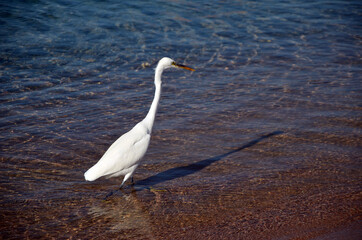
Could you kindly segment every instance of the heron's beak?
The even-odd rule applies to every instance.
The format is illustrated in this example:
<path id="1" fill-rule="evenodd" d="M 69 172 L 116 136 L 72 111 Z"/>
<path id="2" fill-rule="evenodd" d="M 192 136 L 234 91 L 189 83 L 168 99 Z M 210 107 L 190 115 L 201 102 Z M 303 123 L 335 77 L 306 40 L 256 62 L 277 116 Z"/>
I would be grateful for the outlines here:
<path id="1" fill-rule="evenodd" d="M 195 71 L 195 69 L 189 67 L 184 65 L 178 64 L 177 65 L 174 61 L 172 64 L 173 65 L 176 67 L 185 69 L 191 71 Z"/>

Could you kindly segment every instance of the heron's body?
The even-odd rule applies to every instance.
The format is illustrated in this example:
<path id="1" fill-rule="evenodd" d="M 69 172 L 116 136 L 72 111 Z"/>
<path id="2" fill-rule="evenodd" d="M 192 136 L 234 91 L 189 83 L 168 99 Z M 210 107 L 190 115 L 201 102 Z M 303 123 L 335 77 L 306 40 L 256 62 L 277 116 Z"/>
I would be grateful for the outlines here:
<path id="1" fill-rule="evenodd" d="M 147 150 L 150 140 L 151 134 L 149 130 L 142 121 L 129 131 L 116 140 L 105 153 L 98 163 L 88 170 L 85 174 L 85 179 L 89 181 L 95 180 L 102 176 L 111 177 L 115 177 L 125 175 L 125 181 L 129 178 L 137 167 L 139 162 L 145 154 Z M 127 178 L 127 173 L 129 175 Z"/>
<path id="2" fill-rule="evenodd" d="M 172 67 L 181 67 L 192 71 L 194 70 L 185 66 L 176 64 L 171 58 L 162 58 L 159 62 L 155 71 L 155 95 L 149 111 L 146 117 L 142 121 L 137 124 L 128 132 L 123 135 L 114 142 L 105 153 L 99 161 L 84 174 L 86 181 L 93 181 L 103 176 L 108 177 L 117 177 L 123 175 L 125 176 L 121 185 L 122 186 L 133 174 L 147 150 L 150 141 L 152 129 L 161 93 L 161 77 L 163 70 Z"/>

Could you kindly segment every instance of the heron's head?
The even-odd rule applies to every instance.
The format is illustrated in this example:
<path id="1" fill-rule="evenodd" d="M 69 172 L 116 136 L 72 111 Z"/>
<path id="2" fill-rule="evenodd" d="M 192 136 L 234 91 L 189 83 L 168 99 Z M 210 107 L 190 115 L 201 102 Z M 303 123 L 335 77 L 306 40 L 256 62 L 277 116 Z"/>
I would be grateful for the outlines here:
<path id="1" fill-rule="evenodd" d="M 165 57 L 161 59 L 158 64 L 157 68 L 166 69 L 173 67 L 187 69 L 185 70 L 195 71 L 195 70 L 189 67 L 179 64 L 176 63 L 173 59 L 166 57 Z"/>

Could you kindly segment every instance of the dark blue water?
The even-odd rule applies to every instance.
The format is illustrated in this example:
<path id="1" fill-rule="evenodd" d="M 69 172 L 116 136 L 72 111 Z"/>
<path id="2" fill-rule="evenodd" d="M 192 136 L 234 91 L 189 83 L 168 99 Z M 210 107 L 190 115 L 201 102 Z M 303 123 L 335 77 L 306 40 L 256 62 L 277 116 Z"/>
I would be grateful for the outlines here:
<path id="1" fill-rule="evenodd" d="M 360 222 L 361 182 L 361 123 L 362 5 L 357 1 L 131 1 L 13 1 L 0 3 L 0 114 L 1 184 L 0 229 L 2 238 L 74 238 L 167 239 L 214 238 L 251 239 L 310 239 L 329 234 L 337 239 L 341 232 L 357 239 L 361 236 Z M 103 179 L 90 183 L 84 181 L 83 173 L 99 159 L 111 143 L 145 117 L 154 95 L 153 72 L 159 59 L 165 56 L 195 68 L 196 72 L 170 70 L 163 75 L 163 92 L 148 153 L 134 175 L 136 184 L 114 194 L 105 202 L 103 197 L 120 185 L 122 178 Z"/>

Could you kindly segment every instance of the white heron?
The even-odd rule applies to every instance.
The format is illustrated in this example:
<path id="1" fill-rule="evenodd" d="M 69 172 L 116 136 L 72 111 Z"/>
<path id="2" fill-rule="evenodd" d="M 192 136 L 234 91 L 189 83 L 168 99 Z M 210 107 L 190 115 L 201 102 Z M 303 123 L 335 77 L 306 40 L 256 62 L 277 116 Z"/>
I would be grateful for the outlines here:
<path id="1" fill-rule="evenodd" d="M 93 181 L 103 176 L 109 178 L 124 175 L 124 178 L 120 187 L 121 189 L 124 184 L 133 174 L 146 152 L 149 145 L 153 124 L 154 124 L 155 116 L 159 102 L 161 93 L 161 84 L 162 86 L 161 76 L 164 70 L 173 67 L 181 68 L 194 71 L 194 69 L 180 64 L 176 64 L 174 60 L 164 57 L 159 61 L 155 71 L 155 76 L 154 80 L 155 86 L 155 95 L 148 113 L 144 119 L 133 127 L 130 131 L 124 134 L 120 137 L 112 144 L 99 161 L 84 174 L 85 179 L 88 181 Z"/>

